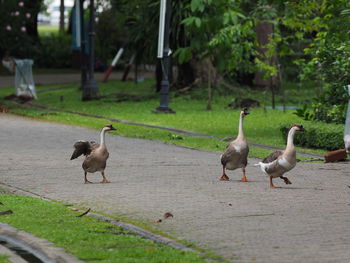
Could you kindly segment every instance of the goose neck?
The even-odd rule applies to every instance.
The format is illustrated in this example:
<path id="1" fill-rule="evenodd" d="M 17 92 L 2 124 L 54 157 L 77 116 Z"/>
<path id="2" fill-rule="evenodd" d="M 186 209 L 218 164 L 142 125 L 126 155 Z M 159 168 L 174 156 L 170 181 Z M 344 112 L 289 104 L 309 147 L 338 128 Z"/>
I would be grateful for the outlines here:
<path id="1" fill-rule="evenodd" d="M 242 138 L 244 137 L 243 128 L 243 116 L 241 113 L 240 117 L 239 122 L 238 137 L 237 135 L 238 138 Z"/>
<path id="2" fill-rule="evenodd" d="M 287 150 L 288 148 L 292 148 L 294 147 L 294 143 L 293 140 L 294 142 L 295 129 L 292 128 L 292 130 L 291 128 L 288 134 L 287 143 Z"/>
<path id="3" fill-rule="evenodd" d="M 100 146 L 105 145 L 105 130 L 103 129 L 100 134 L 100 145 L 102 145 Z"/>

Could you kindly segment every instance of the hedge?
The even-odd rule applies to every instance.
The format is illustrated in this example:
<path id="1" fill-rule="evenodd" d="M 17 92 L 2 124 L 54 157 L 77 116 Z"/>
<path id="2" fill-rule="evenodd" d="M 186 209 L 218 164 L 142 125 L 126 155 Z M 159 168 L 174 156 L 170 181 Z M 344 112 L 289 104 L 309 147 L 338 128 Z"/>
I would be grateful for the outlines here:
<path id="1" fill-rule="evenodd" d="M 321 123 L 313 122 L 309 122 L 304 125 L 305 132 L 296 133 L 294 139 L 294 145 L 310 148 L 322 149 L 330 151 L 344 148 L 344 143 L 343 139 L 344 133 L 344 125 L 333 125 Z M 282 124 L 280 127 L 283 139 L 286 141 L 291 125 Z"/>

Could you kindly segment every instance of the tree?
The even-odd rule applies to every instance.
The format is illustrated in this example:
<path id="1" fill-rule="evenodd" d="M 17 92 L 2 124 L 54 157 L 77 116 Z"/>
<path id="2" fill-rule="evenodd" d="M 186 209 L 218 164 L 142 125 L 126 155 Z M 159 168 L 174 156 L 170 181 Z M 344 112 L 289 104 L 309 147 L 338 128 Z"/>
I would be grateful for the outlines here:
<path id="1" fill-rule="evenodd" d="M 42 7 L 43 0 L 8 0 L 0 2 L 0 17 L 2 18 L 0 21 L 0 57 L 2 57 L 6 54 L 18 57 L 31 57 L 35 44 L 38 40 L 37 21 L 37 16 Z"/>

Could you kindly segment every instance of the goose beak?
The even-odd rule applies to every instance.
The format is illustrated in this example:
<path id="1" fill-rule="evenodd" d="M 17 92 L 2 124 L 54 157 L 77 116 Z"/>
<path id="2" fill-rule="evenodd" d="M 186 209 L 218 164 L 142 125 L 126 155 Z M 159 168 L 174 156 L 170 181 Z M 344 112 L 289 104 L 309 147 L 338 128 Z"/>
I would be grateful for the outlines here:
<path id="1" fill-rule="evenodd" d="M 249 108 L 245 108 L 244 107 L 243 112 L 244 115 L 248 115 L 249 114 L 248 109 Z"/>
<path id="2" fill-rule="evenodd" d="M 304 125 L 301 125 L 299 131 L 301 132 L 305 132 L 306 131 L 303 126 Z"/>
<path id="3" fill-rule="evenodd" d="M 104 127 L 108 128 L 108 131 L 116 130 L 116 128 L 115 128 L 110 124 L 111 125 L 107 125 Z"/>

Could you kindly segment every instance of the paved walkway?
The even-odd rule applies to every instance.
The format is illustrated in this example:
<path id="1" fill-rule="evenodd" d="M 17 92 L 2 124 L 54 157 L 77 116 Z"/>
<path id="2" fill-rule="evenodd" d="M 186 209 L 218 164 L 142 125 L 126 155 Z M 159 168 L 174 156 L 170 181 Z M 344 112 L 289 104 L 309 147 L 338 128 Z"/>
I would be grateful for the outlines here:
<path id="1" fill-rule="evenodd" d="M 350 250 L 350 164 L 299 164 L 288 176 L 293 183 L 291 186 L 282 185 L 282 180 L 276 180 L 276 184 L 284 187 L 280 189 L 269 189 L 267 180 L 253 164 L 258 160 L 251 159 L 247 168 L 248 183 L 239 183 L 240 172 L 236 171 L 229 173 L 232 180 L 228 182 L 217 181 L 221 171 L 218 152 L 198 151 L 151 141 L 125 138 L 110 134 L 106 137 L 110 155 L 106 173 L 112 183 L 83 185 L 82 159 L 70 161 L 73 143 L 79 139 L 99 140 L 99 131 L 46 122 L 35 121 L 0 113 L 0 182 L 50 198 L 77 204 L 110 214 L 129 217 L 153 224 L 155 228 L 182 239 L 194 242 L 202 248 L 209 249 L 233 262 L 262 262 L 266 263 L 303 262 L 349 262 Z M 170 212 L 175 216 L 160 223 L 153 222 L 166 212 Z M 101 181 L 100 174 L 89 175 L 89 179 L 95 182 Z"/>

